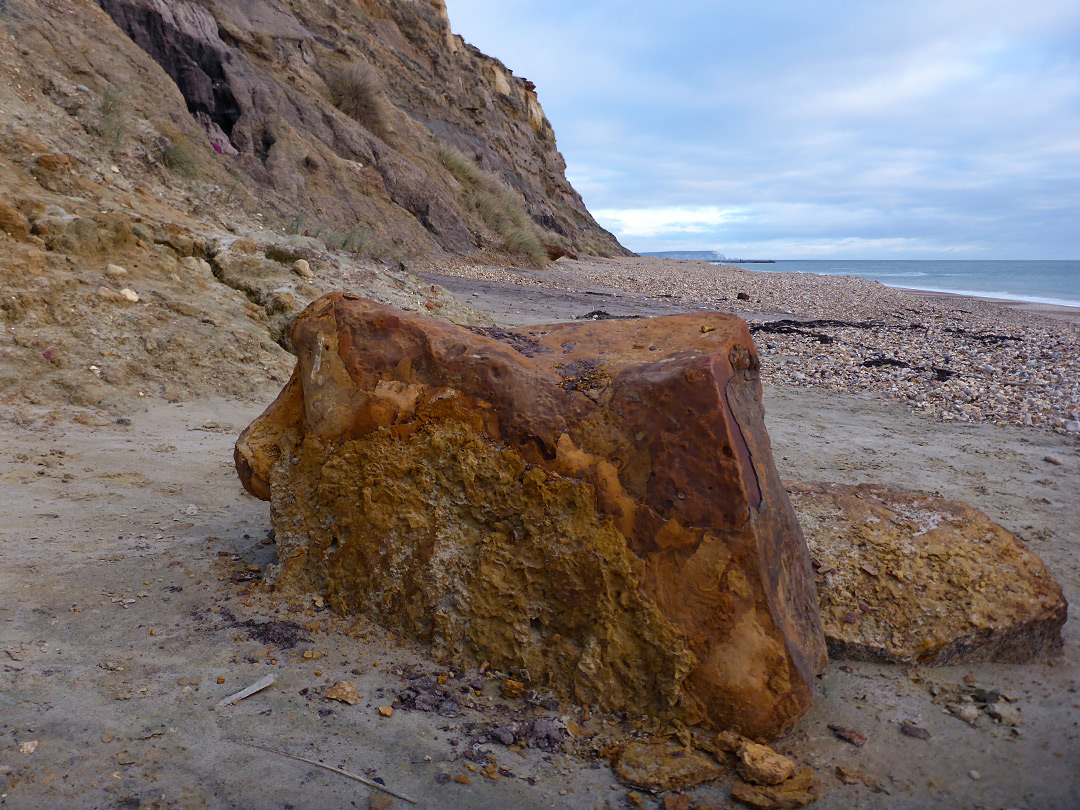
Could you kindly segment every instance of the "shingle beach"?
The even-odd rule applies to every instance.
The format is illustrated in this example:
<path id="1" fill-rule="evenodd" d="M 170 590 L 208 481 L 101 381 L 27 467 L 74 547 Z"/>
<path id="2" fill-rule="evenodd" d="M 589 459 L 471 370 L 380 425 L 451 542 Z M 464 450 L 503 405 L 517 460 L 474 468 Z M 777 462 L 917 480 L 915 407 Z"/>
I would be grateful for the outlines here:
<path id="1" fill-rule="evenodd" d="M 435 272 L 469 279 L 570 290 L 617 290 L 692 308 L 736 313 L 749 322 L 763 360 L 763 381 L 849 393 L 889 396 L 905 401 L 912 410 L 946 421 L 977 422 L 1036 427 L 1080 436 L 1080 310 L 896 289 L 857 277 L 747 271 L 737 267 L 702 262 L 636 258 L 561 260 L 543 271 L 534 272 L 476 265 L 437 268 Z"/>

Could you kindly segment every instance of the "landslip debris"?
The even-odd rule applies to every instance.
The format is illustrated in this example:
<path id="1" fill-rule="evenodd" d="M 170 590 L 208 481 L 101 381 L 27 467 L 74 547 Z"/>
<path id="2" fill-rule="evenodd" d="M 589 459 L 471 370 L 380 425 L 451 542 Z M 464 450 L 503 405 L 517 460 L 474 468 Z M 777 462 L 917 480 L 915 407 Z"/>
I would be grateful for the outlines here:
<path id="1" fill-rule="evenodd" d="M 479 334 L 345 294 L 330 294 L 311 304 L 293 323 L 290 340 L 298 355 L 297 369 L 275 402 L 238 439 L 235 456 L 241 480 L 254 495 L 270 500 L 280 563 L 266 575 L 278 591 L 312 590 L 340 612 L 358 612 L 431 645 L 437 658 L 457 664 L 486 661 L 532 688 L 544 688 L 581 703 L 769 738 L 791 727 L 812 704 L 812 681 L 826 661 L 810 561 L 797 521 L 776 472 L 763 422 L 757 354 L 745 323 L 732 315 L 700 313 L 648 319 L 587 321 Z"/>
<path id="2" fill-rule="evenodd" d="M 1059 650 L 1062 644 L 1061 631 L 1067 616 L 1067 603 L 1060 587 L 1044 563 L 1009 532 L 969 505 L 922 493 L 906 493 L 874 485 L 792 484 L 790 490 L 814 560 L 822 618 L 830 653 L 835 657 L 923 664 L 956 664 L 986 661 L 1024 663 Z"/>

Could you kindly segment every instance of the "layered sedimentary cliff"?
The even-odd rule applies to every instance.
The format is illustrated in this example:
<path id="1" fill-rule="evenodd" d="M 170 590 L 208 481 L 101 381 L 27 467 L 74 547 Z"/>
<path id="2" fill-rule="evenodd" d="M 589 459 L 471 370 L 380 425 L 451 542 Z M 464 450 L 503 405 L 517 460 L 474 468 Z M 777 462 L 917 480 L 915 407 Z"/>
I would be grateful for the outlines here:
<path id="1" fill-rule="evenodd" d="M 257 195 L 303 231 L 333 228 L 376 234 L 408 253 L 438 247 L 458 254 L 487 247 L 520 253 L 520 238 L 513 225 L 534 231 L 541 243 L 583 253 L 622 252 L 613 238 L 597 226 L 564 176 L 565 165 L 532 83 L 513 75 L 501 62 L 483 55 L 452 33 L 442 0 L 365 0 L 356 4 L 321 0 L 97 0 L 115 27 L 95 15 L 86 15 L 138 73 L 146 72 L 146 56 L 154 60 L 174 86 L 152 98 L 183 130 L 192 150 L 257 187 Z M 98 76 L 94 91 L 139 95 L 121 73 Z M 518 207 L 525 218 L 508 224 L 508 207 Z"/>
<path id="2" fill-rule="evenodd" d="M 248 0 L 3 0 L 0 5 L 0 220 L 0 354 L 0 400 L 104 409 L 120 417 L 156 397 L 178 400 L 210 394 L 243 395 L 287 372 L 287 323 L 306 304 L 329 289 L 348 290 L 397 306 L 464 323 L 484 320 L 441 290 L 423 283 L 403 266 L 415 261 L 479 260 L 533 264 L 544 261 L 545 246 L 580 253 L 618 253 L 624 250 L 593 221 L 563 174 L 563 162 L 532 85 L 452 35 L 443 5 L 407 0 L 352 2 Z M 304 273 L 293 272 L 297 258 L 307 263 Z"/>

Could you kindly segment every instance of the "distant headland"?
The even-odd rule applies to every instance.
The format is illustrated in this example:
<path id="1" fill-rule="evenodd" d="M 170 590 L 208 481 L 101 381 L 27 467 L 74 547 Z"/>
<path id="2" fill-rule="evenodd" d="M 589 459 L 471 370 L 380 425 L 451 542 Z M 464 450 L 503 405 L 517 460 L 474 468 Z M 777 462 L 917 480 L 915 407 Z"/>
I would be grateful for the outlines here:
<path id="1" fill-rule="evenodd" d="M 730 258 L 716 251 L 662 251 L 638 254 L 642 256 L 680 260 L 737 263 L 776 263 L 771 259 L 744 259 Z"/>

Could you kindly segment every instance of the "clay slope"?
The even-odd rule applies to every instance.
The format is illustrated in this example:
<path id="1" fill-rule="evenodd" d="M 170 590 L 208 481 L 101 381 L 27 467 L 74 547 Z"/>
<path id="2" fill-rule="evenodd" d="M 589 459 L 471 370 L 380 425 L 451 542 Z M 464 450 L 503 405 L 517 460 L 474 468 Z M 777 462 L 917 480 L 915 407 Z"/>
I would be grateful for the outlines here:
<path id="1" fill-rule="evenodd" d="M 148 124 L 124 138 L 169 161 L 169 147 L 189 153 L 172 161 L 246 187 L 279 224 L 313 236 L 331 232 L 364 240 L 369 251 L 407 257 L 441 250 L 463 255 L 483 248 L 538 262 L 537 246 L 551 245 L 574 252 L 606 255 L 625 251 L 594 221 L 564 175 L 565 165 L 532 84 L 452 35 L 442 0 L 363 0 L 359 2 L 313 0 L 96 0 L 106 14 L 95 13 L 91 4 L 75 0 L 65 3 L 79 20 L 60 18 L 44 32 L 43 55 L 61 59 L 60 72 L 89 88 L 91 100 L 109 92 Z M 80 52 L 105 50 L 110 53 L 87 71 Z"/>
<path id="2" fill-rule="evenodd" d="M 487 322 L 442 291 L 413 277 L 403 262 L 483 258 L 517 263 L 541 260 L 545 244 L 585 253 L 623 250 L 593 222 L 563 175 L 563 163 L 531 86 L 451 35 L 444 10 L 424 3 L 287 3 L 264 0 L 197 2 L 94 0 L 2 0 L 0 9 L 0 247 L 0 402 L 91 409 L 85 418 L 123 417 L 155 397 L 178 401 L 210 394 L 260 397 L 259 388 L 288 372 L 287 324 L 307 303 L 329 290 L 343 290 L 459 323 Z M 373 78 L 372 95 L 347 98 L 349 68 Z"/>

